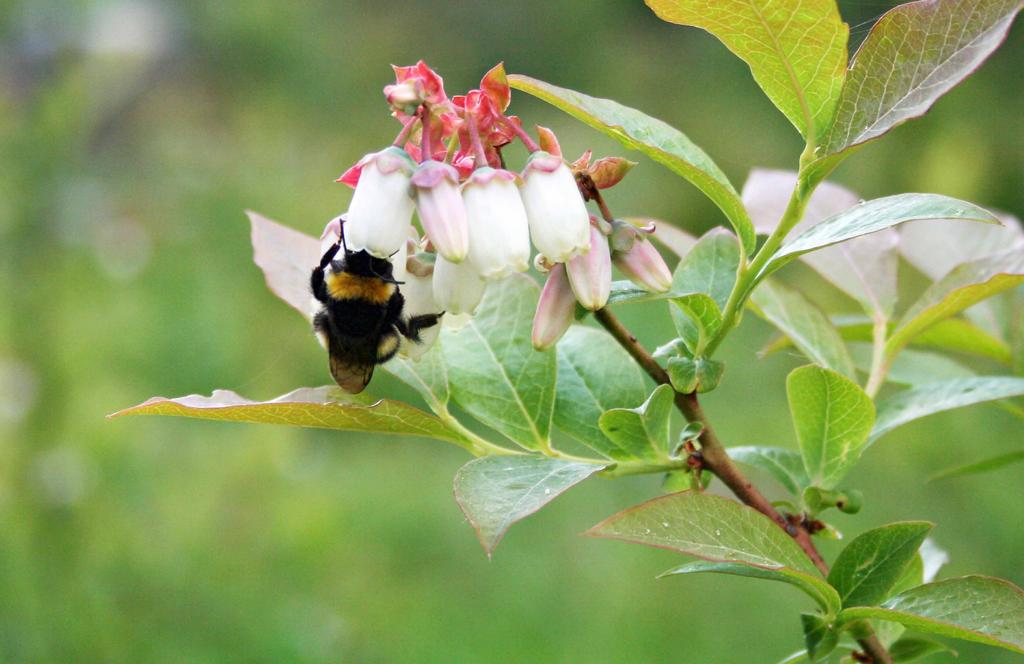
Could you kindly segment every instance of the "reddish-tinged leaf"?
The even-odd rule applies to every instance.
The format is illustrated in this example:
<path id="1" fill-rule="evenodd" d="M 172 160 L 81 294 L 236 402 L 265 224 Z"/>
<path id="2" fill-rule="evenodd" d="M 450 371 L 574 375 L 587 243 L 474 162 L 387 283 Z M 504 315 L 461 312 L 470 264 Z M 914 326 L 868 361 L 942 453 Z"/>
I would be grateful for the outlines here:
<path id="1" fill-rule="evenodd" d="M 821 142 L 826 153 L 837 153 L 880 136 L 902 122 L 923 115 L 936 100 L 972 73 L 1002 42 L 1022 4 L 1019 0 L 920 0 L 895 7 L 880 18 L 857 51 L 841 92 L 834 122 L 827 138 Z"/>
<path id="2" fill-rule="evenodd" d="M 309 427 L 427 437 L 447 441 L 465 447 L 468 443 L 461 435 L 450 429 L 439 419 L 418 409 L 401 402 L 384 399 L 374 400 L 366 395 L 356 396 L 345 394 L 335 387 L 301 388 L 271 400 L 260 402 L 247 399 L 232 391 L 215 390 L 211 396 L 193 395 L 175 398 L 155 397 L 141 404 L 110 414 L 111 418 L 127 415 L 164 415 L 239 422 L 280 424 Z"/>
<path id="3" fill-rule="evenodd" d="M 307 320 L 311 320 L 314 309 L 313 297 L 309 288 L 310 272 L 319 259 L 320 243 L 314 238 L 270 220 L 255 212 L 247 211 L 251 224 L 251 236 L 255 262 L 263 272 L 268 288 L 276 295 L 303 315 Z"/>
<path id="4" fill-rule="evenodd" d="M 559 143 L 553 131 L 549 128 L 537 125 L 536 129 L 539 137 L 540 148 L 545 151 L 555 156 L 562 157 L 562 152 Z"/>
<path id="5" fill-rule="evenodd" d="M 499 111 L 504 111 L 509 106 L 511 95 L 511 91 L 509 87 L 503 61 L 488 71 L 482 79 L 480 85 L 481 90 L 492 100 Z"/>

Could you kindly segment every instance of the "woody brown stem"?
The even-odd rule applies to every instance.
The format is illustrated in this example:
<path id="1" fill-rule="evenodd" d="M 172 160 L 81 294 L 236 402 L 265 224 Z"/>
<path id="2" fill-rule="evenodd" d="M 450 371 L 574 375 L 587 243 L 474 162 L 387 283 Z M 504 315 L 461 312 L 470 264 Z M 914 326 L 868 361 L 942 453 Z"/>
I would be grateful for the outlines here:
<path id="1" fill-rule="evenodd" d="M 699 402 L 696 393 L 683 393 L 675 392 L 675 403 L 678 409 L 689 422 L 699 422 L 704 428 L 699 437 L 703 466 L 717 477 L 743 502 L 770 518 L 793 538 L 822 574 L 827 577 L 830 569 L 816 548 L 804 524 L 789 522 L 745 476 L 728 454 L 725 447 L 715 433 Z M 594 313 L 595 318 L 630 355 L 657 384 L 671 384 L 668 374 L 609 309 L 603 308 Z M 891 657 L 875 635 L 857 641 L 875 664 L 891 664 Z"/>

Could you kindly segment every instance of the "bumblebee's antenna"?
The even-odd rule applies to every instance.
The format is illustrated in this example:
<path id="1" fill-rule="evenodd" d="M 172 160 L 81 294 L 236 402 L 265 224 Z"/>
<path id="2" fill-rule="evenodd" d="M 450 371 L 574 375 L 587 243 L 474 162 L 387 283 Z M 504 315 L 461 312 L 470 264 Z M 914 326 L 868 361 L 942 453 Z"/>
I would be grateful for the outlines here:
<path id="1" fill-rule="evenodd" d="M 346 255 L 348 255 L 349 251 L 347 247 L 345 235 L 344 225 L 346 221 L 345 217 L 341 217 L 339 221 L 339 234 L 341 243 Z"/>

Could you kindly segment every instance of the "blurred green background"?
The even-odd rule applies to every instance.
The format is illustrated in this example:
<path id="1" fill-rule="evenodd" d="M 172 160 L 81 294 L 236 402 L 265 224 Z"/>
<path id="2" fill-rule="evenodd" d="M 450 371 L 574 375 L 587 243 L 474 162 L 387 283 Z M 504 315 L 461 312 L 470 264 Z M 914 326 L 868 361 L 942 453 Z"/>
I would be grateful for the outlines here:
<path id="1" fill-rule="evenodd" d="M 6 662 L 772 662 L 800 647 L 798 613 L 808 602 L 788 588 L 727 577 L 653 578 L 680 559 L 671 553 L 577 536 L 597 520 L 660 491 L 654 477 L 585 483 L 513 530 L 489 562 L 451 497 L 451 476 L 467 458 L 459 449 L 430 441 L 172 419 L 104 420 L 105 414 L 149 398 L 229 388 L 258 399 L 329 381 L 325 358 L 302 320 L 267 291 L 250 255 L 246 207 L 313 234 L 346 206 L 350 191 L 332 180 L 357 158 L 390 142 L 395 130 L 379 90 L 392 79 L 388 65 L 426 60 L 444 75 L 449 95 L 465 90 L 499 59 L 512 71 L 626 102 L 677 125 L 711 154 L 739 187 L 751 166 L 792 167 L 802 147 L 796 133 L 756 88 L 745 66 L 705 33 L 660 23 L 639 1 L 401 2 L 359 0 L 334 2 L 5 1 L 0 7 L 0 660 Z M 938 522 L 934 537 L 952 556 L 945 575 L 982 572 L 1024 583 L 1021 466 L 980 477 L 923 485 L 934 470 L 1021 445 L 1022 421 L 992 406 L 939 415 L 907 427 L 870 450 L 852 480 L 869 496 L 863 513 L 835 519 L 848 537 L 885 521 L 913 518 Z M 854 155 L 833 177 L 868 198 L 904 191 L 934 191 L 1024 214 L 1024 38 L 1018 25 L 993 59 L 926 116 Z M 782 388 L 785 372 L 803 361 L 792 354 L 756 357 L 771 331 L 751 315 L 723 350 L 728 380 L 704 402 L 729 443 L 794 445 Z M 641 164 L 608 198 L 616 212 L 657 216 L 697 233 L 723 220 L 689 185 L 644 158 Z M 512 112 L 556 129 L 568 156 L 593 146 L 598 155 L 623 153 L 616 144 L 517 93 Z M 670 328 L 661 306 L 627 308 L 624 316 L 650 348 L 669 337 Z M 857 42 L 891 2 L 839 2 Z M 1010 662 L 1010 654 L 960 643 L 961 662 Z M 413 398 L 386 376 L 374 389 Z"/>

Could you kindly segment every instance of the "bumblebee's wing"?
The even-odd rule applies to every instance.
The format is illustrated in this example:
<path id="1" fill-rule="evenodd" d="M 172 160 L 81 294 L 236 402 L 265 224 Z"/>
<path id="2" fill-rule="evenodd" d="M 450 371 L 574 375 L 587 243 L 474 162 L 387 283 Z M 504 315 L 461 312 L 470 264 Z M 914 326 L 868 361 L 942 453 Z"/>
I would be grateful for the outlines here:
<path id="1" fill-rule="evenodd" d="M 366 352 L 365 344 L 350 344 L 334 335 L 329 335 L 328 344 L 330 371 L 336 383 L 345 391 L 352 394 L 362 393 L 370 381 L 374 368 L 374 354 Z"/>

